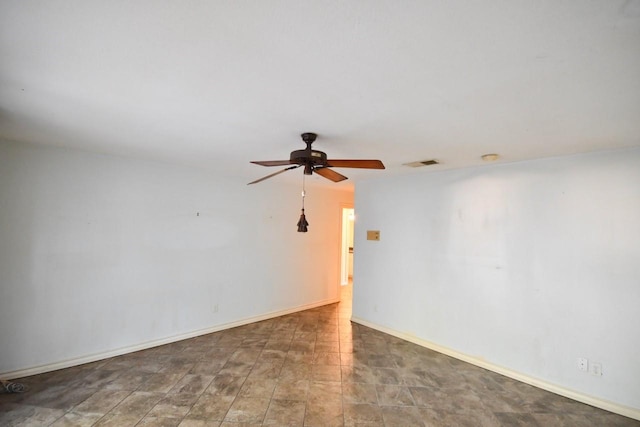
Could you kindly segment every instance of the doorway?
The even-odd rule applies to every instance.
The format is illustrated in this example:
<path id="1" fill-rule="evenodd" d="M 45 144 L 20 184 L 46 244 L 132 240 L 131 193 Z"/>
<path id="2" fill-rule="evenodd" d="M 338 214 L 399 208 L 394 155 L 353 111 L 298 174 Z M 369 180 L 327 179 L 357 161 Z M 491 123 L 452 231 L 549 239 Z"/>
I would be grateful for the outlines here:
<path id="1" fill-rule="evenodd" d="M 352 207 L 344 207 L 342 210 L 342 237 L 341 260 L 341 286 L 347 286 L 353 277 L 353 267 L 354 233 L 354 223 L 355 219 L 354 210 Z"/>

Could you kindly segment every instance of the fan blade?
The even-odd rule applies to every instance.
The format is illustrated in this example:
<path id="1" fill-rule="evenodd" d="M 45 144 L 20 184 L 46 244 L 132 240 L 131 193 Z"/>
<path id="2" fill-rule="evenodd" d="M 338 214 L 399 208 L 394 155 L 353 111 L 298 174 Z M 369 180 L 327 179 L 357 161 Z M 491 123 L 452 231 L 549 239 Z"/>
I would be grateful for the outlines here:
<path id="1" fill-rule="evenodd" d="M 251 161 L 250 163 L 256 164 L 264 166 L 283 166 L 292 164 L 296 164 L 288 160 L 275 160 L 273 161 Z"/>
<path id="2" fill-rule="evenodd" d="M 332 167 L 358 168 L 373 169 L 385 169 L 385 167 L 380 160 L 366 160 L 344 159 L 332 159 L 327 161 L 327 166 Z"/>
<path id="3" fill-rule="evenodd" d="M 320 168 L 315 168 L 314 171 L 315 172 L 320 175 L 334 182 L 339 182 L 348 179 L 347 177 L 336 172 L 328 168 L 324 167 Z"/>
<path id="4" fill-rule="evenodd" d="M 300 167 L 300 165 L 296 165 L 284 169 L 279 171 L 263 177 L 257 180 L 251 182 L 246 185 L 249 185 L 254 184 L 263 181 L 272 177 L 280 174 L 289 170 L 294 169 Z"/>

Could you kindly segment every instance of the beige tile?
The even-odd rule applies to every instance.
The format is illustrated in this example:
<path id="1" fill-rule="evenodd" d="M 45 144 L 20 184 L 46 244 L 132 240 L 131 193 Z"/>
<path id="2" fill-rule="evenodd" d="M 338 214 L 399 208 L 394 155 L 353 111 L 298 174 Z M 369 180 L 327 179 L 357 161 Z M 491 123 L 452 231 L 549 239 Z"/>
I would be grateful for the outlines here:
<path id="1" fill-rule="evenodd" d="M 137 427 L 145 426 L 160 427 L 177 427 L 180 423 L 182 419 L 176 418 L 163 418 L 151 416 L 147 416 L 141 420 L 136 426 Z"/>
<path id="2" fill-rule="evenodd" d="M 245 376 L 245 377 L 249 375 L 253 367 L 254 363 L 241 362 L 232 360 L 229 360 L 224 366 L 218 373 L 218 375 L 226 375 L 241 376 Z"/>
<path id="3" fill-rule="evenodd" d="M 135 426 L 143 417 L 143 415 L 135 414 L 119 413 L 121 414 L 113 413 L 109 413 L 101 418 L 94 426 L 111 426 L 115 427 L 130 426 Z"/>
<path id="4" fill-rule="evenodd" d="M 378 400 L 376 390 L 376 386 L 372 384 L 358 383 L 343 383 L 342 388 L 343 398 L 345 403 L 360 403 L 377 404 Z"/>
<path id="5" fill-rule="evenodd" d="M 318 332 L 316 336 L 316 341 L 319 342 L 335 342 L 339 341 L 339 335 L 337 331 L 335 332 Z"/>
<path id="6" fill-rule="evenodd" d="M 531 414 L 536 423 L 541 426 L 568 427 L 579 427 L 584 426 L 584 427 L 597 425 L 604 426 L 611 426 L 616 424 L 598 421 L 592 417 L 584 416 L 586 415 L 568 414 L 556 414 L 543 413 L 539 414 Z"/>
<path id="7" fill-rule="evenodd" d="M 316 332 L 314 331 L 308 332 L 296 330 L 296 331 L 293 337 L 293 341 L 304 342 L 308 342 L 315 343 L 317 336 Z"/>
<path id="8" fill-rule="evenodd" d="M 222 421 L 225 417 L 235 398 L 234 396 L 214 395 L 205 393 L 201 396 L 188 413 L 186 417 L 190 419 L 213 420 Z"/>
<path id="9" fill-rule="evenodd" d="M 242 337 L 224 336 L 218 341 L 217 345 L 224 348 L 234 348 L 234 349 L 240 346 L 243 340 L 243 338 Z"/>
<path id="10" fill-rule="evenodd" d="M 253 367 L 249 374 L 248 378 L 267 379 L 275 379 L 279 376 L 283 366 L 284 360 L 280 360 L 278 361 L 273 361 L 257 362 Z"/>
<path id="11" fill-rule="evenodd" d="M 298 332 L 307 333 L 316 332 L 317 330 L 317 324 L 307 323 L 301 323 L 296 330 Z M 294 339 L 296 338 L 295 336 Z"/>
<path id="12" fill-rule="evenodd" d="M 340 360 L 340 364 L 345 366 L 349 366 L 353 365 L 354 361 L 353 353 L 352 353 L 342 349 L 344 348 L 341 346 Z"/>
<path id="13" fill-rule="evenodd" d="M 291 426 L 299 426 L 303 425 L 305 414 L 305 404 L 304 402 L 273 399 L 271 401 L 263 423 L 264 426 L 276 426 L 280 427 Z"/>
<path id="14" fill-rule="evenodd" d="M 426 426 L 424 420 L 419 409 L 415 407 L 397 407 L 387 406 L 381 408 L 384 424 L 385 426 L 390 427 L 398 426 L 399 427 L 419 427 Z M 427 425 L 434 425 L 432 424 L 426 424 Z"/>
<path id="15" fill-rule="evenodd" d="M 189 373 L 194 367 L 196 362 L 186 362 L 178 360 L 176 361 L 170 361 L 164 364 L 157 373 L 177 374 L 183 376 Z"/>
<path id="16" fill-rule="evenodd" d="M 307 402 L 304 423 L 304 427 L 339 427 L 344 426 L 344 422 L 343 405 L 340 403 L 317 401 L 311 402 Z"/>
<path id="17" fill-rule="evenodd" d="M 313 364 L 320 365 L 327 365 L 340 366 L 340 353 L 334 352 L 321 352 L 315 351 L 313 359 Z"/>
<path id="18" fill-rule="evenodd" d="M 99 390 L 87 399 L 73 408 L 73 412 L 80 414 L 97 414 L 101 416 L 107 413 L 132 393 L 129 391 L 102 389 L 104 390 Z"/>
<path id="19" fill-rule="evenodd" d="M 293 342 L 292 340 L 290 347 L 289 346 L 289 351 L 293 351 L 309 353 L 313 353 L 315 349 L 315 341 L 304 341 L 294 340 Z"/>
<path id="20" fill-rule="evenodd" d="M 59 419 L 50 426 L 55 427 L 86 427 L 92 426 L 104 415 L 98 414 L 79 414 L 72 412 L 67 412 L 63 417 Z"/>
<path id="21" fill-rule="evenodd" d="M 297 380 L 282 380 L 278 381 L 272 396 L 273 399 L 296 401 L 306 401 L 308 396 L 310 383 L 309 380 Z"/>
<path id="22" fill-rule="evenodd" d="M 379 384 L 400 385 L 402 382 L 402 378 L 400 370 L 397 368 L 372 368 L 371 370 L 373 374 L 376 379 L 376 383 Z"/>
<path id="23" fill-rule="evenodd" d="M 220 427 L 221 424 L 220 421 L 209 420 L 191 419 L 187 417 L 181 421 L 178 427 Z M 234 425 L 236 427 L 240 426 Z"/>
<path id="24" fill-rule="evenodd" d="M 285 364 L 282 368 L 280 372 L 279 379 L 282 380 L 311 379 L 312 375 L 312 369 L 313 365 L 309 364 L 300 363 L 298 364 Z"/>
<path id="25" fill-rule="evenodd" d="M 221 346 L 218 342 L 214 347 L 209 348 L 206 352 L 203 360 L 220 361 L 227 361 L 231 356 L 235 352 L 236 348 L 230 348 Z"/>
<path id="26" fill-rule="evenodd" d="M 342 388 L 340 383 L 330 382 L 324 382 L 312 381 L 309 386 L 308 402 L 315 403 L 321 402 L 337 404 L 342 403 Z"/>
<path id="27" fill-rule="evenodd" d="M 183 378 L 185 374 L 179 373 L 155 373 L 147 379 L 145 383 L 141 384 L 137 391 L 141 391 L 156 392 L 166 393 L 170 390 Z"/>
<path id="28" fill-rule="evenodd" d="M 214 375 L 209 375 L 187 374 L 168 392 L 171 393 L 201 394 L 208 387 L 214 378 Z"/>
<path id="29" fill-rule="evenodd" d="M 153 373 L 138 370 L 135 368 L 131 368 L 124 372 L 119 376 L 104 386 L 105 389 L 121 390 L 130 391 L 135 391 L 153 375 Z"/>
<path id="30" fill-rule="evenodd" d="M 439 386 L 435 380 L 430 377 L 428 370 L 421 368 L 402 368 L 398 370 L 401 380 L 401 384 L 406 386 L 429 387 L 437 387 Z"/>
<path id="31" fill-rule="evenodd" d="M 392 368 L 396 368 L 398 367 L 396 363 L 395 359 L 392 355 L 388 354 L 384 354 L 380 355 L 378 354 L 369 355 L 367 359 L 367 364 L 372 367 Z"/>
<path id="32" fill-rule="evenodd" d="M 292 363 L 296 363 L 312 364 L 314 359 L 314 352 L 305 352 L 301 351 L 289 350 L 287 353 L 285 361 L 285 365 Z"/>
<path id="33" fill-rule="evenodd" d="M 248 377 L 244 383 L 238 394 L 238 397 L 252 397 L 271 398 L 271 397 L 276 386 L 276 379 L 260 378 L 256 378 Z"/>
<path id="34" fill-rule="evenodd" d="M 180 394 L 168 394 L 154 406 L 148 414 L 148 416 L 160 418 L 177 418 L 182 419 L 190 410 L 194 403 L 198 400 L 200 396 L 196 394 L 178 393 Z"/>
<path id="35" fill-rule="evenodd" d="M 415 403 L 408 387 L 403 386 L 385 385 L 376 385 L 376 390 L 378 397 L 378 402 L 380 406 L 415 406 Z"/>
<path id="36" fill-rule="evenodd" d="M 265 352 L 267 350 L 274 350 L 281 351 L 285 352 L 289 350 L 291 344 L 291 340 L 275 339 L 277 340 L 270 340 L 265 344 L 264 348 Z"/>
<path id="37" fill-rule="evenodd" d="M 258 398 L 238 397 L 234 401 L 225 418 L 225 421 L 234 422 L 244 422 L 255 423 L 262 422 L 267 411 L 271 399 L 263 398 Z"/>
<path id="38" fill-rule="evenodd" d="M 371 368 L 367 366 L 354 365 L 350 366 L 341 366 L 341 377 L 343 382 L 365 383 L 372 384 L 377 384 L 378 382 L 376 377 L 373 372 Z"/>
<path id="39" fill-rule="evenodd" d="M 58 385 L 46 388 L 36 393 L 27 391 L 22 397 L 24 397 L 24 402 L 30 405 L 38 407 L 43 407 L 63 410 L 65 412 L 84 401 L 98 390 L 91 388 Z"/>
<path id="40" fill-rule="evenodd" d="M 110 359 L 109 361 L 101 366 L 101 369 L 105 370 L 118 371 L 125 371 L 136 366 L 140 361 L 132 354 L 130 355 L 124 355 Z"/>
<path id="41" fill-rule="evenodd" d="M 256 363 L 267 362 L 278 362 L 283 363 L 285 359 L 288 351 L 288 345 L 287 349 L 283 350 L 279 349 L 264 349 L 261 353 Z"/>
<path id="42" fill-rule="evenodd" d="M 205 391 L 205 393 L 217 395 L 236 396 L 239 392 L 247 377 L 243 376 L 235 376 L 231 374 L 219 374 L 213 378 L 213 379 L 209 386 Z"/>
<path id="43" fill-rule="evenodd" d="M 485 408 L 493 412 L 521 412 L 526 405 L 526 404 L 519 396 L 515 396 L 507 393 L 499 393 L 487 391 L 479 396 Z"/>
<path id="44" fill-rule="evenodd" d="M 486 408 L 478 396 L 474 392 L 463 387 L 453 388 L 438 388 L 410 387 L 409 389 L 416 405 L 425 407 L 436 408 L 452 413 L 467 413 L 471 411 L 485 412 Z"/>
<path id="45" fill-rule="evenodd" d="M 145 356 L 142 354 L 138 357 L 139 361 L 135 367 L 136 370 L 140 372 L 153 373 L 157 373 L 164 365 L 167 359 L 163 356 L 153 356 L 150 352 Z M 140 352 L 141 353 L 145 352 Z"/>
<path id="46" fill-rule="evenodd" d="M 341 370 L 340 366 L 320 365 L 314 365 L 312 368 L 312 380 L 316 381 L 337 382 L 341 382 Z"/>
<path id="47" fill-rule="evenodd" d="M 447 425 L 470 426 L 486 427 L 503 426 L 540 426 L 530 414 L 509 414 L 504 418 L 497 417 L 500 413 L 476 412 L 472 412 L 466 413 L 455 413 L 446 415 L 442 421 Z"/>
<path id="48" fill-rule="evenodd" d="M 0 425 L 32 426 L 49 425 L 64 415 L 64 411 L 60 409 L 56 409 L 19 404 L 10 403 L 5 405 L 0 406 Z"/>
<path id="49" fill-rule="evenodd" d="M 344 411 L 344 418 L 345 426 L 351 426 L 362 425 L 366 423 L 370 425 L 374 425 L 378 424 L 383 425 L 382 411 L 377 405 L 369 404 L 356 404 L 346 403 L 343 405 Z"/>
<path id="50" fill-rule="evenodd" d="M 320 352 L 329 353 L 336 353 L 340 352 L 340 345 L 338 341 L 334 341 L 336 342 L 316 342 L 314 349 L 316 353 Z"/>
<path id="51" fill-rule="evenodd" d="M 261 351 L 259 350 L 248 348 L 243 348 L 236 350 L 233 354 L 229 359 L 230 361 L 246 363 L 250 364 L 254 364 L 257 360 L 260 355 Z"/>
<path id="52" fill-rule="evenodd" d="M 147 392 L 133 392 L 119 403 L 110 413 L 128 415 L 140 415 L 140 418 L 152 409 L 164 396 L 164 394 Z"/>
<path id="53" fill-rule="evenodd" d="M 237 422 L 239 423 L 233 422 L 222 422 L 219 427 L 258 427 L 263 426 L 261 422 L 256 423 L 248 422 Z"/>
<path id="54" fill-rule="evenodd" d="M 209 360 L 197 362 L 192 368 L 189 372 L 189 374 L 210 375 L 215 375 L 223 368 L 227 361 L 226 359 L 221 359 L 219 360 Z"/>

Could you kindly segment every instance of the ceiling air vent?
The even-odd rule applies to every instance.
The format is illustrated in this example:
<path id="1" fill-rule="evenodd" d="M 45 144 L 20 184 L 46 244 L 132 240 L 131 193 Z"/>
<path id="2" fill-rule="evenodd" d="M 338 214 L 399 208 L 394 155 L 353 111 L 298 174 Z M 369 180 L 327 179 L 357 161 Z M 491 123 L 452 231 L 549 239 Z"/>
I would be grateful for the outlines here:
<path id="1" fill-rule="evenodd" d="M 413 167 L 421 167 L 426 166 L 439 164 L 439 161 L 434 159 L 430 159 L 432 160 L 417 161 L 403 164 L 406 166 Z"/>

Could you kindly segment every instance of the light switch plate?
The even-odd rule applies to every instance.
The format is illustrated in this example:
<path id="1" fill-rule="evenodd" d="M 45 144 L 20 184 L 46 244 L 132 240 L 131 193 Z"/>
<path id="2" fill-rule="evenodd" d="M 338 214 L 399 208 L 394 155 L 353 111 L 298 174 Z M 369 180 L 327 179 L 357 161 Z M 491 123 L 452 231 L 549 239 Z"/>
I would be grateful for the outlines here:
<path id="1" fill-rule="evenodd" d="M 378 230 L 367 230 L 367 240 L 371 240 L 378 241 L 380 240 L 380 231 Z"/>

